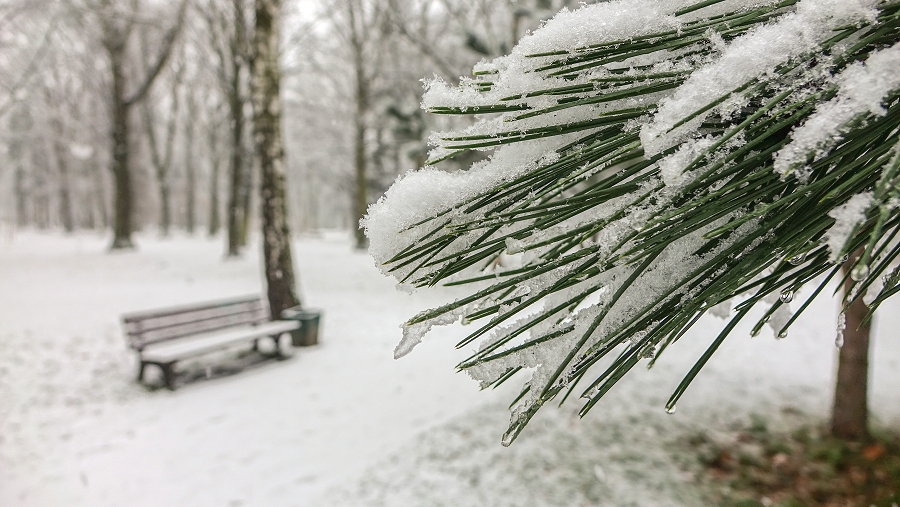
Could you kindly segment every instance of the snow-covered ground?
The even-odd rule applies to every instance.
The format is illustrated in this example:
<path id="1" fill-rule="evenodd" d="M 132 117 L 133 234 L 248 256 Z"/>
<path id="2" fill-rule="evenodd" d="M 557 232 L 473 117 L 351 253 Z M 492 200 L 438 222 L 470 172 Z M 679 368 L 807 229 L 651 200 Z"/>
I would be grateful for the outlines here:
<path id="1" fill-rule="evenodd" d="M 320 346 L 296 350 L 290 360 L 263 363 L 234 375 L 190 382 L 174 392 L 147 389 L 134 382 L 135 356 L 127 348 L 117 319 L 126 312 L 260 292 L 260 268 L 254 248 L 241 260 L 223 260 L 221 241 L 181 237 L 165 240 L 140 235 L 136 252 L 106 254 L 107 239 L 92 236 L 26 233 L 0 237 L 0 506 L 413 506 L 698 505 L 697 494 L 686 481 L 685 463 L 691 459 L 680 438 L 702 428 L 716 430 L 756 412 L 778 420 L 823 418 L 828 410 L 834 358 L 834 302 L 820 300 L 783 341 L 766 332 L 751 340 L 743 327 L 727 340 L 686 394 L 675 415 L 664 414 L 662 404 L 723 323 L 710 316 L 668 351 L 652 371 L 633 371 L 582 422 L 571 414 L 578 404 L 570 401 L 561 411 L 547 406 L 510 449 L 498 444 L 508 418 L 504 405 L 514 397 L 508 389 L 479 393 L 476 384 L 452 368 L 466 354 L 451 347 L 465 330 L 457 327 L 434 330 L 414 353 L 398 362 L 391 359 L 403 319 L 446 298 L 446 292 L 406 294 L 394 290 L 392 281 L 380 275 L 367 255 L 352 251 L 344 232 L 297 240 L 295 254 L 306 304 L 325 310 Z M 900 427 L 900 300 L 883 306 L 876 328 L 871 401 L 876 424 Z M 784 416 L 786 405 L 799 410 L 804 416 Z"/>

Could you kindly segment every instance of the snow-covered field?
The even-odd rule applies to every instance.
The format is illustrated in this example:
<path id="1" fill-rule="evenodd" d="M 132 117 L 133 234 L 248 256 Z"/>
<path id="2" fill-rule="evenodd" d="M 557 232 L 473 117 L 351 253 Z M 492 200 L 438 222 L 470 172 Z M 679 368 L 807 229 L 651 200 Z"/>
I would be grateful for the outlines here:
<path id="1" fill-rule="evenodd" d="M 510 449 L 498 444 L 508 418 L 504 405 L 514 396 L 508 389 L 479 393 L 476 384 L 452 369 L 465 353 L 452 349 L 464 328 L 435 329 L 412 355 L 395 362 L 391 353 L 400 336 L 398 325 L 417 311 L 442 301 L 447 293 L 404 294 L 395 290 L 392 281 L 380 275 L 367 255 L 353 251 L 343 232 L 297 240 L 295 254 L 306 304 L 325 310 L 320 346 L 298 350 L 286 361 L 263 363 L 233 375 L 189 382 L 173 392 L 143 388 L 135 382 L 135 355 L 127 349 L 117 318 L 126 312 L 260 292 L 260 268 L 255 248 L 240 260 L 223 260 L 221 241 L 181 237 L 165 240 L 141 235 L 137 252 L 109 254 L 101 236 L 26 233 L 0 237 L 0 504 L 4 506 L 411 506 L 698 505 L 698 495 L 687 482 L 690 456 L 679 439 L 693 431 L 722 428 L 755 412 L 779 420 L 823 418 L 828 411 L 834 356 L 834 302 L 820 300 L 785 340 L 774 340 L 768 330 L 752 340 L 744 327 L 724 344 L 670 417 L 661 407 L 699 352 L 712 340 L 722 323 L 711 317 L 668 351 L 652 371 L 633 371 L 580 423 L 571 413 L 578 404 L 570 402 L 561 411 L 547 406 Z M 876 326 L 871 403 L 877 425 L 900 426 L 900 300 L 884 306 Z M 784 415 L 786 405 L 806 415 Z"/>

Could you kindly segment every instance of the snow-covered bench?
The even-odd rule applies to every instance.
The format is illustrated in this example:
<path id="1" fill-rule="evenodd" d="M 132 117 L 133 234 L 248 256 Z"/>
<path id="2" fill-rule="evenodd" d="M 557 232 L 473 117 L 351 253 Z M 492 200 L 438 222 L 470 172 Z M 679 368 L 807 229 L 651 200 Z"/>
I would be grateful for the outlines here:
<path id="1" fill-rule="evenodd" d="M 255 350 L 261 338 L 271 338 L 275 343 L 275 355 L 280 354 L 279 339 L 285 333 L 294 332 L 301 327 L 297 320 L 271 320 L 267 306 L 258 296 L 126 314 L 122 319 L 130 346 L 138 352 L 140 365 L 137 380 L 142 383 L 146 365 L 155 365 L 161 369 L 166 386 L 174 390 L 174 365 L 180 360 L 209 353 L 243 343 L 252 343 Z"/>

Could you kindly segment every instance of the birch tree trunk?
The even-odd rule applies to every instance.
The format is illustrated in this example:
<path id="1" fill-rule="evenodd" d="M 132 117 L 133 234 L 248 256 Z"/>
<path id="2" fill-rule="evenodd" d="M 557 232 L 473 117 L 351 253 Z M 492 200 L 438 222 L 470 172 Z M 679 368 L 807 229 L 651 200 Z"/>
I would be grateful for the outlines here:
<path id="1" fill-rule="evenodd" d="M 272 317 L 277 319 L 284 309 L 298 305 L 300 301 L 296 294 L 289 229 L 286 210 L 285 157 L 281 128 L 280 75 L 279 59 L 279 25 L 281 6 L 280 0 L 256 0 L 255 5 L 256 16 L 254 38 L 255 53 L 252 62 L 252 93 L 254 101 L 254 113 L 253 117 L 255 150 L 261 173 L 261 203 L 263 248 L 268 300 Z"/>

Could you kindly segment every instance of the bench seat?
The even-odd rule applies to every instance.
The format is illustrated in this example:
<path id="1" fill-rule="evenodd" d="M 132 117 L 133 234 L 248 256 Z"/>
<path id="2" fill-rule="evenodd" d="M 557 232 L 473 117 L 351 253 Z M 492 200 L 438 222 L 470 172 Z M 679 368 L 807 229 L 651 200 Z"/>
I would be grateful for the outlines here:
<path id="1" fill-rule="evenodd" d="M 278 335 L 298 329 L 300 325 L 299 321 L 274 321 L 253 325 L 248 325 L 200 334 L 170 342 L 163 342 L 147 346 L 143 351 L 142 357 L 144 362 L 162 364 L 204 354 L 233 345 L 249 341 L 253 339 Z"/>

